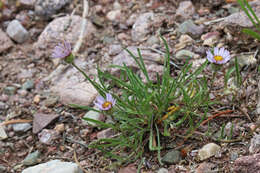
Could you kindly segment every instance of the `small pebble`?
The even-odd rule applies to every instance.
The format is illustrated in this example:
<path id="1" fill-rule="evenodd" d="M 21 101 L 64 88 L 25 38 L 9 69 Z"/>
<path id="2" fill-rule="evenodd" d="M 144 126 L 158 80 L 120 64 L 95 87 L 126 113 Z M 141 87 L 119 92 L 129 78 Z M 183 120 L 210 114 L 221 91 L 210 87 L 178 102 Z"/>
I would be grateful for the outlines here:
<path id="1" fill-rule="evenodd" d="M 210 143 L 205 145 L 199 150 L 198 155 L 198 156 L 200 160 L 204 160 L 218 154 L 219 153 L 221 149 L 220 146 L 216 145 L 218 144 L 212 143 Z"/>
<path id="2" fill-rule="evenodd" d="M 34 96 L 33 101 L 34 103 L 38 104 L 40 101 L 40 94 L 39 96 L 38 94 Z"/>
<path id="3" fill-rule="evenodd" d="M 62 123 L 63 124 L 59 124 L 55 126 L 54 130 L 55 130 L 60 133 L 64 132 L 65 128 L 64 124 Z"/>
<path id="4" fill-rule="evenodd" d="M 34 152 L 27 155 L 27 157 L 23 160 L 23 164 L 27 166 L 35 165 L 38 161 L 39 156 L 40 158 L 40 153 L 38 150 Z"/>
<path id="5" fill-rule="evenodd" d="M 16 123 L 18 124 L 13 124 L 13 130 L 16 132 L 25 132 L 32 128 L 31 124 L 27 123 Z"/>
<path id="6" fill-rule="evenodd" d="M 19 43 L 23 43 L 24 42 L 29 38 L 29 34 L 28 32 L 21 24 L 18 20 L 14 20 L 12 21 L 8 24 L 8 26 L 6 32 L 12 39 Z"/>

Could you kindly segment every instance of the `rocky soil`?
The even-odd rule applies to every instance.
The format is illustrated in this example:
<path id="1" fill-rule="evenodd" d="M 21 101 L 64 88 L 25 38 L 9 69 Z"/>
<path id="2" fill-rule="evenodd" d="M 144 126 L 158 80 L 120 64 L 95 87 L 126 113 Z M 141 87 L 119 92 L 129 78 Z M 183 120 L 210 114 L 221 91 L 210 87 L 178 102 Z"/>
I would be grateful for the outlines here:
<path id="1" fill-rule="evenodd" d="M 193 0 L 189 1 L 177 0 L 92 0 L 88 1 L 89 8 L 85 17 L 81 18 L 84 10 L 83 1 L 73 0 L 0 0 L 0 142 L 0 173 L 38 173 L 42 172 L 55 173 L 59 172 L 70 173 L 90 172 L 97 173 L 109 172 L 130 173 L 137 172 L 138 162 L 111 168 L 113 161 L 104 157 L 100 151 L 88 148 L 88 144 L 93 140 L 111 136 L 110 131 L 97 128 L 95 124 L 88 123 L 81 120 L 84 116 L 103 121 L 107 120 L 103 115 L 95 112 L 73 109 L 67 105 L 72 103 L 89 106 L 93 106 L 93 101 L 99 93 L 74 69 L 68 65 L 50 56 L 55 45 L 64 40 L 68 40 L 74 48 L 80 37 L 82 42 L 77 54 L 76 62 L 89 75 L 95 79 L 97 64 L 102 69 L 117 75 L 118 71 L 107 67 L 111 64 L 121 65 L 125 63 L 129 67 L 137 68 L 136 64 L 123 48 L 127 48 L 135 53 L 137 48 L 141 49 L 150 77 L 156 80 L 156 73 L 163 74 L 162 60 L 165 50 L 160 35 L 164 37 L 169 45 L 175 67 L 178 72 L 186 61 L 193 62 L 194 68 L 200 66 L 205 59 L 206 51 L 210 48 L 215 46 L 227 48 L 231 52 L 232 58 L 227 67 L 234 65 L 234 57 L 237 57 L 242 70 L 243 82 L 243 89 L 239 89 L 234 86 L 232 78 L 229 82 L 229 92 L 222 100 L 222 104 L 212 107 L 209 115 L 226 110 L 232 110 L 210 121 L 210 127 L 206 124 L 200 127 L 190 139 L 184 141 L 181 130 L 176 130 L 176 136 L 172 136 L 162 152 L 164 166 L 158 163 L 156 153 L 145 153 L 142 172 L 174 173 L 181 173 L 194 172 L 198 173 L 229 172 L 237 172 L 260 173 L 259 148 L 260 144 L 259 125 L 260 104 L 258 100 L 259 50 L 259 42 L 242 33 L 240 29 L 253 26 L 236 3 L 229 0 Z M 219 75 L 214 83 L 212 99 L 222 98 L 223 76 Z M 222 128 L 226 136 L 230 135 L 231 127 L 233 132 L 230 140 L 218 140 Z M 260 18 L 260 3 L 256 0 L 251 2 L 256 13 Z M 85 27 L 82 31 L 82 22 L 86 21 Z M 234 92 L 236 97 L 231 97 Z M 250 130 L 255 132 L 250 135 Z"/>

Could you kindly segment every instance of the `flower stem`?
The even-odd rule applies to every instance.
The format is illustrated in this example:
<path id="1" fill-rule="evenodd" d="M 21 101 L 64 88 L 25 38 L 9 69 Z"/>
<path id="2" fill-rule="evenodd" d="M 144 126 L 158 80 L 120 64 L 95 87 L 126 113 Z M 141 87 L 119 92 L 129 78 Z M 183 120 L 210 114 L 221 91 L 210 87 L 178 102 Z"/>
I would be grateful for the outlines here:
<path id="1" fill-rule="evenodd" d="M 102 89 L 97 82 L 93 81 L 86 73 L 73 62 L 70 64 L 77 69 L 80 73 L 82 73 L 83 76 L 91 83 L 94 88 L 95 86 L 95 88 L 100 94 L 104 94 L 104 91 L 103 93 Z"/>
<path id="2" fill-rule="evenodd" d="M 212 79 L 210 85 L 211 90 L 213 86 L 213 85 L 217 72 L 218 71 L 214 70 Z"/>

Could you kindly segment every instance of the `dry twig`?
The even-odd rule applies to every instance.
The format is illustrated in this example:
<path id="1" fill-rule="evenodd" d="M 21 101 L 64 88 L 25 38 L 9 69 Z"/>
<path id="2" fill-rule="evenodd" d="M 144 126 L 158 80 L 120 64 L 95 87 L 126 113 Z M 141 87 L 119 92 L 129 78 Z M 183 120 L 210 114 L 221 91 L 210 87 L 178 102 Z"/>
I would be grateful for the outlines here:
<path id="1" fill-rule="evenodd" d="M 0 122 L 0 126 L 9 125 L 10 124 L 23 123 L 29 123 L 33 121 L 34 120 L 30 120 L 18 119 L 13 119 L 15 120 L 11 120 L 5 121 L 1 123 Z"/>
<path id="2" fill-rule="evenodd" d="M 76 151 L 74 149 L 74 159 L 76 163 L 80 168 L 82 170 L 86 173 L 90 173 L 82 167 L 79 162 L 76 155 Z"/>
<path id="3" fill-rule="evenodd" d="M 76 43 L 72 52 L 74 53 L 72 54 L 76 54 L 78 52 L 83 41 L 84 34 L 86 27 L 87 22 L 86 17 L 88 15 L 89 7 L 88 2 L 87 0 L 83 0 L 84 5 L 83 3 L 84 8 L 82 16 L 82 23 L 79 37 L 77 42 Z"/>
<path id="4" fill-rule="evenodd" d="M 232 110 L 225 110 L 227 111 L 223 111 L 211 116 L 207 119 L 202 122 L 201 125 L 204 125 L 209 121 L 221 115 L 231 113 L 234 111 Z"/>

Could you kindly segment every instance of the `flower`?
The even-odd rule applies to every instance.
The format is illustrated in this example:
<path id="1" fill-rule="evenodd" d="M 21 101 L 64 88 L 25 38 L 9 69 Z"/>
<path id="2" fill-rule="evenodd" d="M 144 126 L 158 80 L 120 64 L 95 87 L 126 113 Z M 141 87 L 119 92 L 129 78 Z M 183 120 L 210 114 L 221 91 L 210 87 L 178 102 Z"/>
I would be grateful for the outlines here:
<path id="1" fill-rule="evenodd" d="M 231 56 L 230 57 L 230 52 L 224 48 L 222 47 L 223 48 L 219 48 L 215 47 L 214 50 L 213 55 L 212 53 L 209 49 L 206 53 L 207 53 L 207 57 L 208 61 L 212 62 L 210 63 L 220 64 L 224 64 L 230 60 Z"/>
<path id="2" fill-rule="evenodd" d="M 53 51 L 52 56 L 54 58 L 65 58 L 69 56 L 71 54 L 72 50 L 71 46 L 69 42 L 64 41 L 64 43 L 60 43 L 56 46 L 55 47 Z"/>
<path id="3" fill-rule="evenodd" d="M 110 109 L 115 105 L 116 101 L 112 96 L 111 94 L 107 93 L 106 94 L 106 98 L 105 100 L 102 96 L 98 96 L 95 101 L 94 103 L 96 107 L 97 106 L 100 110 L 108 110 Z"/>

